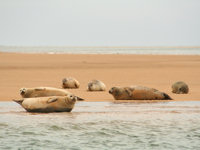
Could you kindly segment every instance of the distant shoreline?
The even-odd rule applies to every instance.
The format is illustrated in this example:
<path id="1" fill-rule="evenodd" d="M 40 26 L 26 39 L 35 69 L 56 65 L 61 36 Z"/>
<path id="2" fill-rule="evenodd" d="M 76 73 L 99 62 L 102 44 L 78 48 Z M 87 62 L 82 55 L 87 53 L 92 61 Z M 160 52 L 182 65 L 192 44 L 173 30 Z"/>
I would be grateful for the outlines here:
<path id="1" fill-rule="evenodd" d="M 0 52 L 22 53 L 30 53 L 59 54 L 131 54 L 146 55 L 144 54 L 151 55 L 200 55 L 200 46 L 183 46 L 165 47 L 160 47 L 162 46 L 154 47 L 106 47 L 75 47 L 55 46 L 37 46 L 33 47 L 29 46 L 0 46 Z"/>
<path id="2" fill-rule="evenodd" d="M 9 46 L 5 45 L 0 45 L 0 47 L 51 47 L 49 48 L 54 47 L 62 47 L 77 48 L 200 48 L 200 46 L 17 46 L 13 45 Z"/>

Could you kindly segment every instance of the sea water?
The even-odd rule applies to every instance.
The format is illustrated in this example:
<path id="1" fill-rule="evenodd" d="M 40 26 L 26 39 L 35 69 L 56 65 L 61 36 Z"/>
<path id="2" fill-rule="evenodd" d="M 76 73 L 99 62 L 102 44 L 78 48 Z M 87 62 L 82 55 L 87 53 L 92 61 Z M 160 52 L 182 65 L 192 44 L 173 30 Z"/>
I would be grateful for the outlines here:
<path id="1" fill-rule="evenodd" d="M 77 102 L 74 109 L 70 113 L 66 112 L 60 113 L 28 113 L 19 105 L 13 102 L 0 102 L 0 149 L 49 149 L 68 149 L 77 150 L 81 149 L 102 150 L 114 150 L 118 149 L 123 150 L 151 149 L 155 150 L 172 149 L 177 149 L 186 150 L 191 149 L 195 150 L 200 149 L 200 101 L 189 101 L 187 102 L 171 102 L 149 103 L 125 103 L 103 102 Z"/>
<path id="2" fill-rule="evenodd" d="M 200 47 L 43 47 L 24 47 L 4 46 L 0 46 L 0 52 L 10 52 L 29 53 L 40 53 L 57 54 L 61 54 L 65 53 L 70 54 L 151 54 L 158 55 L 162 54 L 169 55 L 200 55 Z"/>

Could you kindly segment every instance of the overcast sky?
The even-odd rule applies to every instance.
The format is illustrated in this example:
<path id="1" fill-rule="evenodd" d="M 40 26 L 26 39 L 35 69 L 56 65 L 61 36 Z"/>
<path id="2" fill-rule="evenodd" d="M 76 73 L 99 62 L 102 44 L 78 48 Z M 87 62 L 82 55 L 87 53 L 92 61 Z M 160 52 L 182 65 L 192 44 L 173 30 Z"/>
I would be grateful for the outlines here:
<path id="1" fill-rule="evenodd" d="M 0 0 L 0 45 L 27 46 L 200 46 L 200 0 Z"/>

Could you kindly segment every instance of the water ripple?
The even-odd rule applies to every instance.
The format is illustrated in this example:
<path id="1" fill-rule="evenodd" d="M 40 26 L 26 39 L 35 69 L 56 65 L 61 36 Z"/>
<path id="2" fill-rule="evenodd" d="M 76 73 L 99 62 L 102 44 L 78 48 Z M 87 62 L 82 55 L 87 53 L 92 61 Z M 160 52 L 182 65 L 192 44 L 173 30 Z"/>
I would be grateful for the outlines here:
<path id="1" fill-rule="evenodd" d="M 200 149 L 199 143 L 200 139 L 200 102 L 181 102 L 159 103 L 152 104 L 114 103 L 102 102 L 98 103 L 90 102 L 83 102 L 77 103 L 75 109 L 70 113 L 50 113 L 46 114 L 32 113 L 27 113 L 20 107 L 14 103 L 5 102 L 0 104 L 0 116 L 1 117 L 0 124 L 0 149 L 72 149 L 76 150 L 81 149 L 89 149 L 93 150 L 100 149 L 110 150 L 121 149 L 184 149 Z"/>

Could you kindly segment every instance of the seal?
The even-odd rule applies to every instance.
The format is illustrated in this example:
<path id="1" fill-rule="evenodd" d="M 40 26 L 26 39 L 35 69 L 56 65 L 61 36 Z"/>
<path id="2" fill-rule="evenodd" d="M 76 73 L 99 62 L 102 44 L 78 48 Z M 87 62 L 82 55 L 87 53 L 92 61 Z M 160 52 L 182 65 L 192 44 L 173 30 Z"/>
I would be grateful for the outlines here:
<path id="1" fill-rule="evenodd" d="M 112 94 L 115 100 L 171 100 L 172 98 L 170 96 L 163 92 L 158 91 L 157 89 L 145 87 L 143 86 L 133 86 L 129 87 L 112 87 L 109 91 L 110 94 Z"/>
<path id="2" fill-rule="evenodd" d="M 20 91 L 20 95 L 24 98 L 42 97 L 55 96 L 66 96 L 70 94 L 72 94 L 68 91 L 63 89 L 61 89 L 50 87 L 38 87 L 34 88 L 21 88 Z M 85 100 L 83 99 L 79 97 L 78 96 L 78 100 Z"/>
<path id="3" fill-rule="evenodd" d="M 21 105 L 26 111 L 31 112 L 39 112 L 43 113 L 56 112 L 71 112 L 74 107 L 74 105 L 77 99 L 77 97 L 71 94 L 66 95 L 68 96 L 61 96 L 43 97 L 29 98 L 25 98 L 21 100 L 12 100 L 15 102 Z"/>
<path id="4" fill-rule="evenodd" d="M 74 78 L 70 77 L 68 78 L 64 78 L 62 81 L 62 87 L 65 88 L 79 88 L 80 87 L 80 83 Z"/>
<path id="5" fill-rule="evenodd" d="M 93 80 L 89 82 L 88 85 L 87 90 L 90 91 L 105 91 L 106 90 L 106 86 L 105 85 L 102 81 L 97 80 Z"/>
<path id="6" fill-rule="evenodd" d="M 182 81 L 177 81 L 179 82 L 174 82 L 176 83 L 172 84 L 172 93 L 181 94 L 187 94 L 189 92 L 189 88 L 187 84 L 186 83 Z"/>

